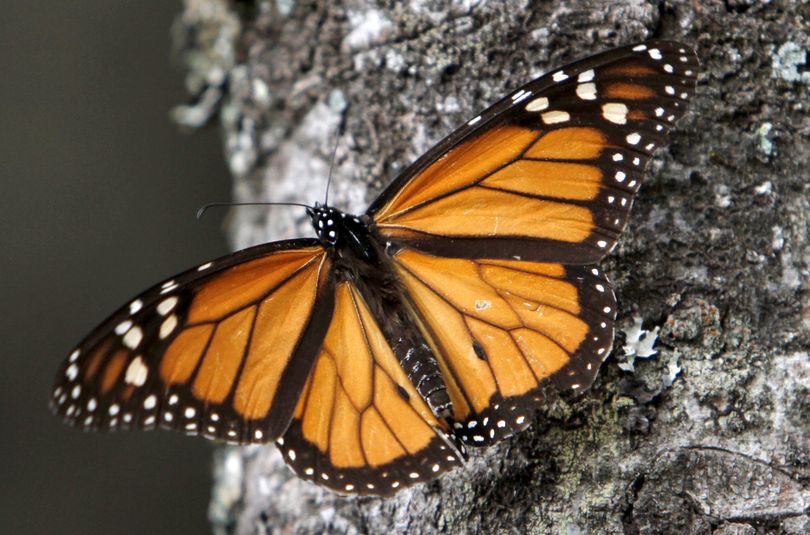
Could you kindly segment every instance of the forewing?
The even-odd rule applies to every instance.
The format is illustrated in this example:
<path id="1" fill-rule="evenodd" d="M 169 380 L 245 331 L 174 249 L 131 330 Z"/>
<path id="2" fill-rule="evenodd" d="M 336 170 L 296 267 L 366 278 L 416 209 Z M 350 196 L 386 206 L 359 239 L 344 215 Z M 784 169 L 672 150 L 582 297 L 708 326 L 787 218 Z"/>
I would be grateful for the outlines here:
<path id="1" fill-rule="evenodd" d="M 454 445 L 446 422 L 439 421 L 431 412 L 407 377 L 360 294 L 349 282 L 341 282 L 337 287 L 335 310 L 323 348 L 319 354 L 289 428 L 277 442 L 285 460 L 301 478 L 311 480 L 341 493 L 387 495 L 414 484 L 434 479 L 444 472 L 462 463 L 462 454 Z"/>
<path id="2" fill-rule="evenodd" d="M 421 329 L 436 354 L 453 406 L 453 429 L 467 445 L 484 446 L 508 436 L 529 425 L 534 411 L 550 393 L 572 390 L 582 391 L 591 385 L 600 365 L 611 350 L 616 309 L 614 295 L 605 276 L 598 268 L 511 260 L 453 259 L 429 255 L 412 250 L 402 250 L 393 258 L 396 268 Z"/>
<path id="3" fill-rule="evenodd" d="M 518 259 L 573 264 L 594 264 L 612 248 L 625 225 L 635 195 L 652 152 L 666 142 L 668 131 L 683 114 L 694 91 L 698 65 L 696 54 L 686 45 L 663 40 L 611 50 L 556 70 L 528 84 L 468 122 L 407 169 L 368 209 L 382 238 L 436 254 L 453 257 Z"/>
<path id="4" fill-rule="evenodd" d="M 86 429 L 169 428 L 239 443 L 264 442 L 277 438 L 286 429 L 328 326 L 334 302 L 334 277 L 327 253 L 315 240 L 291 240 L 251 248 L 203 265 L 147 290 L 104 322 L 74 350 L 60 368 L 52 394 L 52 407 L 68 424 Z"/>

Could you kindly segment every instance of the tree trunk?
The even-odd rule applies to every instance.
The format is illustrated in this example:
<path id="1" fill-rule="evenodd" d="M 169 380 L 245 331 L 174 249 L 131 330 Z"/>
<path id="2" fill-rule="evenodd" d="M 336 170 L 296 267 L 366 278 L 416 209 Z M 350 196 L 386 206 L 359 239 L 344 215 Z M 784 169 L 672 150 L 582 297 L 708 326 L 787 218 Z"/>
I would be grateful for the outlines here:
<path id="1" fill-rule="evenodd" d="M 805 2 L 709 1 L 532 2 L 480 1 L 341 2 L 188 0 L 175 29 L 197 104 L 176 109 L 176 120 L 197 127 L 210 115 L 220 118 L 237 201 L 317 201 L 323 198 L 337 125 L 342 125 L 330 198 L 338 207 L 357 213 L 402 169 L 458 125 L 513 88 L 554 67 L 600 50 L 657 36 L 695 44 L 703 66 L 696 100 L 672 134 L 670 146 L 657 152 L 619 247 L 602 264 L 614 282 L 619 303 L 618 338 L 593 387 L 581 397 L 560 399 L 539 413 L 530 429 L 489 449 L 474 452 L 466 467 L 387 499 L 341 497 L 294 477 L 274 447 L 223 447 L 216 456 L 211 518 L 217 533 L 400 533 L 808 533 L 810 413 L 810 281 L 809 202 L 810 72 L 807 65 L 809 5 Z M 235 247 L 311 233 L 304 211 L 292 208 L 233 210 L 228 227 Z"/>

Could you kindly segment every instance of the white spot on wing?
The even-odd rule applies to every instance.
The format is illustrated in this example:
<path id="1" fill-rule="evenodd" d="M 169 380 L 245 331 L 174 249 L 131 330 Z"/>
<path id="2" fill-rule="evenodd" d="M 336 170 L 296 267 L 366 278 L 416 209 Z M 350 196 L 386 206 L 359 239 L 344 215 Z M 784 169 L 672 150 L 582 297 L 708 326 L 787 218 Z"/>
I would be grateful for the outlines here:
<path id="1" fill-rule="evenodd" d="M 129 306 L 129 311 L 131 315 L 137 313 L 142 308 L 143 304 L 143 303 L 140 299 L 135 299 Z"/>
<path id="2" fill-rule="evenodd" d="M 538 97 L 530 102 L 525 107 L 526 111 L 533 112 L 541 111 L 547 109 L 549 105 L 549 101 L 547 97 Z"/>
<path id="3" fill-rule="evenodd" d="M 556 111 L 551 111 L 541 114 L 541 118 L 545 124 L 555 124 L 565 122 L 570 120 L 570 116 L 568 112 L 555 110 Z"/>
<path id="4" fill-rule="evenodd" d="M 162 322 L 159 332 L 159 339 L 165 339 L 175 329 L 178 323 L 177 317 L 174 313 Z"/>
<path id="5" fill-rule="evenodd" d="M 602 105 L 602 114 L 605 119 L 615 124 L 626 124 L 628 109 L 624 103 L 606 103 Z"/>
<path id="6" fill-rule="evenodd" d="M 176 305 L 178 301 L 178 297 L 173 296 L 163 300 L 157 307 L 157 312 L 162 316 L 164 316 L 170 312 Z"/>
<path id="7" fill-rule="evenodd" d="M 595 100 L 597 97 L 596 85 L 593 83 L 582 83 L 577 86 L 576 93 L 579 98 L 585 100 Z"/>
<path id="8" fill-rule="evenodd" d="M 520 90 L 519 92 L 512 96 L 513 103 L 517 103 L 522 101 L 531 96 L 532 92 L 530 91 Z"/>
<path id="9" fill-rule="evenodd" d="M 559 71 L 555 73 L 554 73 L 552 77 L 553 81 L 557 82 L 561 82 L 567 79 L 568 79 L 568 75 L 563 71 Z"/>
<path id="10" fill-rule="evenodd" d="M 125 320 L 117 325 L 114 330 L 115 334 L 120 336 L 125 333 L 130 329 L 133 324 L 131 320 Z"/>
<path id="11" fill-rule="evenodd" d="M 589 82 L 593 80 L 595 76 L 595 73 L 593 69 L 589 69 L 589 70 L 583 72 L 578 75 L 577 81 L 581 83 L 584 82 Z"/>
<path id="12" fill-rule="evenodd" d="M 168 293 L 172 291 L 178 287 L 178 285 L 172 281 L 169 281 L 173 283 L 172 284 L 167 286 L 165 284 L 162 290 L 160 292 L 161 295 Z"/>
<path id="13" fill-rule="evenodd" d="M 67 369 L 65 373 L 66 377 L 71 381 L 75 380 L 77 376 L 78 372 L 78 368 L 76 364 L 71 364 Z"/>
<path id="14" fill-rule="evenodd" d="M 127 368 L 125 376 L 125 383 L 139 387 L 144 384 L 148 375 L 148 369 L 141 356 L 138 356 L 134 359 L 133 359 Z"/>
<path id="15" fill-rule="evenodd" d="M 143 333 L 139 326 L 134 326 L 126 332 L 123 338 L 123 344 L 131 349 L 137 348 L 141 341 L 143 337 Z"/>

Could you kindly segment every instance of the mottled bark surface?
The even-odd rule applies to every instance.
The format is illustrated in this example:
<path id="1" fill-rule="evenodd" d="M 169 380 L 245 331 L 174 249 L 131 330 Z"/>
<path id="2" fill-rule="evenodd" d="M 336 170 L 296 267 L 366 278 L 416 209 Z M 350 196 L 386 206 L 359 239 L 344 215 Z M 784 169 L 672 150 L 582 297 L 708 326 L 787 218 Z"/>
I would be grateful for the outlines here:
<path id="1" fill-rule="evenodd" d="M 217 457 L 211 516 L 218 533 L 404 532 L 423 533 L 808 533 L 810 399 L 810 220 L 810 130 L 809 5 L 805 2 L 712 1 L 530 2 L 489 1 L 331 2 L 263 1 L 188 0 L 176 28 L 192 91 L 202 96 L 199 105 L 176 110 L 176 119 L 194 127 L 210 113 L 221 122 L 236 200 L 315 201 L 323 196 L 336 125 L 343 124 L 331 198 L 339 207 L 359 212 L 399 170 L 457 126 L 510 89 L 555 66 L 602 49 L 655 36 L 695 43 L 704 69 L 691 111 L 673 132 L 670 146 L 656 153 L 622 242 L 603 264 L 614 281 L 620 306 L 618 341 L 592 389 L 581 397 L 557 401 L 538 415 L 529 431 L 474 455 L 467 466 L 432 483 L 402 492 L 391 499 L 343 498 L 295 478 L 273 448 L 223 448 Z M 228 225 L 235 248 L 310 231 L 303 212 L 283 209 L 235 211 Z"/>

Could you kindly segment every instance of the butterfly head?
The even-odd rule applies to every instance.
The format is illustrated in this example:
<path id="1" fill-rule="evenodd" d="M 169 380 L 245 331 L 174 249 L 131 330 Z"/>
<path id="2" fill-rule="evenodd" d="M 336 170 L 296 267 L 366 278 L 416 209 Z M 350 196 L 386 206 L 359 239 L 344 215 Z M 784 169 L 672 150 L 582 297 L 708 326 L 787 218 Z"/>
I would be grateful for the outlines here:
<path id="1" fill-rule="evenodd" d="M 338 242 L 340 238 L 340 223 L 345 214 L 336 209 L 316 202 L 313 207 L 308 207 L 306 210 L 311 220 L 317 236 L 320 241 L 325 244 L 335 246 Z"/>

